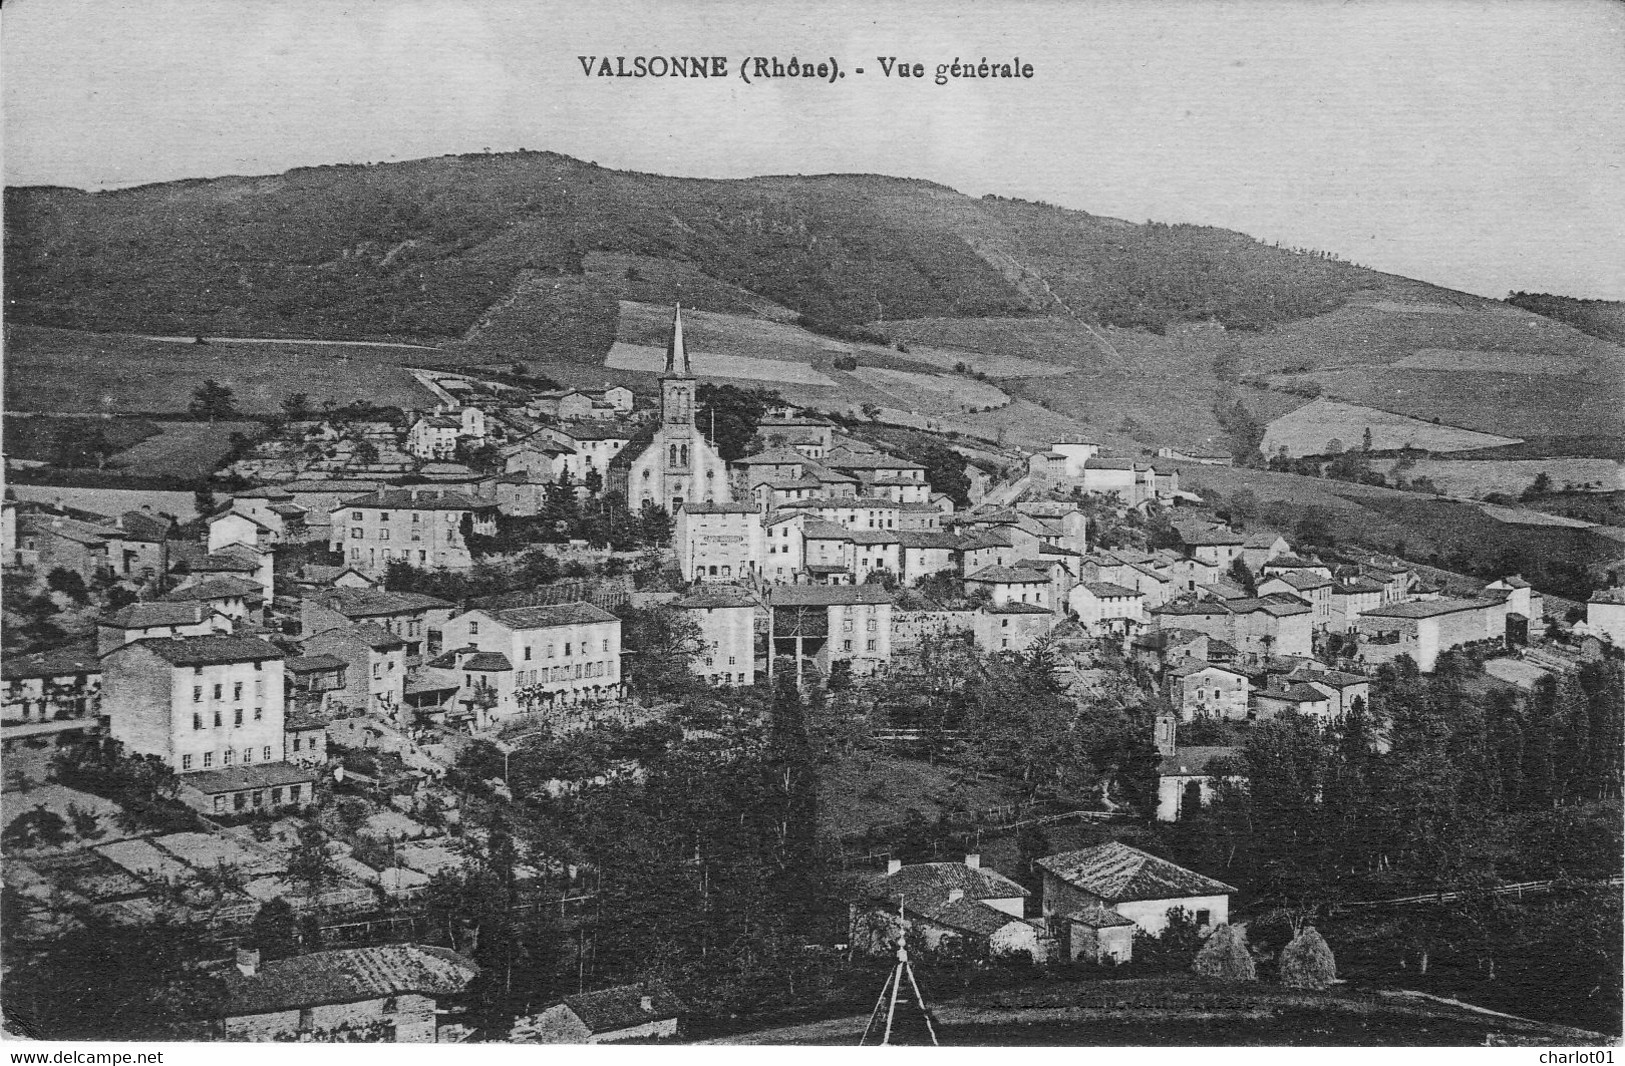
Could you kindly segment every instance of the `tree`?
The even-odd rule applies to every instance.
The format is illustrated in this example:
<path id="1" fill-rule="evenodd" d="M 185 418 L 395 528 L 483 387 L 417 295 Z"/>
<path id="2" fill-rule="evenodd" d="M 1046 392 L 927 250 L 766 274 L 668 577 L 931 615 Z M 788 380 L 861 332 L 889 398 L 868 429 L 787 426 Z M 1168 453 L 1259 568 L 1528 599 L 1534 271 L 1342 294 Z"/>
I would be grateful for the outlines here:
<path id="1" fill-rule="evenodd" d="M 189 414 L 213 422 L 234 417 L 237 413 L 234 392 L 231 388 L 214 379 L 207 379 L 194 389 L 188 408 Z"/>
<path id="2" fill-rule="evenodd" d="M 295 392 L 285 396 L 281 404 L 282 411 L 289 422 L 309 421 L 312 416 L 309 394 L 302 392 Z"/>
<path id="3" fill-rule="evenodd" d="M 1250 568 L 1242 557 L 1238 555 L 1233 561 L 1229 573 L 1230 578 L 1251 597 L 1257 597 L 1256 580 Z"/>
<path id="4" fill-rule="evenodd" d="M 777 392 L 755 388 L 747 389 L 732 385 L 717 385 L 707 382 L 699 384 L 696 394 L 696 423 L 725 461 L 734 462 L 744 457 L 760 422 L 769 407 L 781 405 L 784 401 Z"/>
<path id="5" fill-rule="evenodd" d="M 260 951 L 262 960 L 267 962 L 299 954 L 300 944 L 298 920 L 292 907 L 285 898 L 278 896 L 264 903 L 256 913 L 245 941 L 246 946 Z"/>
<path id="6" fill-rule="evenodd" d="M 664 507 L 646 499 L 642 505 L 639 517 L 639 535 L 643 543 L 652 547 L 663 547 L 671 542 L 673 522 L 670 512 Z"/>
<path id="7" fill-rule="evenodd" d="M 217 507 L 217 502 L 213 491 L 206 483 L 195 488 L 193 496 L 194 504 L 194 509 L 198 515 L 206 517 L 214 513 Z"/>
<path id="8" fill-rule="evenodd" d="M 74 603 L 83 605 L 89 602 L 88 589 L 81 575 L 77 572 L 58 567 L 52 569 L 47 576 L 47 587 L 67 597 Z"/>
<path id="9" fill-rule="evenodd" d="M 634 693 L 646 704 L 678 698 L 694 691 L 700 683 L 693 669 L 706 650 L 699 625 L 682 609 L 663 604 L 647 608 L 626 606 L 615 609 L 623 624 L 623 677 Z"/>
<path id="10" fill-rule="evenodd" d="M 73 840 L 73 836 L 68 830 L 68 822 L 43 804 L 36 804 L 34 808 L 13 819 L 0 834 L 0 841 L 8 851 L 14 849 L 30 849 L 38 847 L 54 848 L 65 845 Z"/>
<path id="11" fill-rule="evenodd" d="M 290 851 L 287 871 L 289 880 L 302 887 L 308 898 L 315 899 L 326 886 L 337 879 L 336 867 L 327 849 L 327 837 L 314 823 L 307 822 L 300 825 L 296 844 Z"/>

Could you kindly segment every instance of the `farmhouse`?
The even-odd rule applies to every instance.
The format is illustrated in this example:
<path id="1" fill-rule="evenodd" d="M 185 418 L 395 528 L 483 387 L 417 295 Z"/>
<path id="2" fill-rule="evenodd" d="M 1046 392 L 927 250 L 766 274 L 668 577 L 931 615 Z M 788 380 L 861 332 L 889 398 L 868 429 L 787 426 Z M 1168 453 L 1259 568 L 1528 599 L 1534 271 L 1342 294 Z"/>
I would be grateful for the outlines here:
<path id="1" fill-rule="evenodd" d="M 703 652 L 691 665 L 692 670 L 714 684 L 741 685 L 750 683 L 754 679 L 755 659 L 755 622 L 757 603 L 755 597 L 742 588 L 720 585 L 700 585 L 674 602 L 673 606 L 684 611 L 699 627 Z"/>
<path id="2" fill-rule="evenodd" d="M 652 981 L 570 996 L 538 1015 L 518 1020 L 509 1035 L 509 1042 L 543 1044 L 598 1044 L 629 1040 L 648 1040 L 677 1035 L 684 1004 L 667 991 L 663 984 Z"/>
<path id="3" fill-rule="evenodd" d="M 1168 664 L 1164 674 L 1165 689 L 1168 697 L 1178 711 L 1182 721 L 1211 717 L 1232 720 L 1246 719 L 1248 713 L 1250 682 L 1246 674 L 1222 665 L 1193 658 Z"/>
<path id="4" fill-rule="evenodd" d="M 1069 596 L 1069 606 L 1079 621 L 1092 635 L 1121 634 L 1131 632 L 1145 623 L 1144 597 L 1140 592 L 1109 582 L 1086 582 L 1073 586 Z"/>
<path id="5" fill-rule="evenodd" d="M 1042 959 L 1038 926 L 1023 919 L 1028 890 L 993 870 L 981 868 L 979 855 L 967 855 L 963 863 L 935 862 L 908 865 L 892 860 L 885 874 L 872 877 L 862 884 L 860 897 L 851 904 L 851 942 L 856 950 L 880 956 L 896 950 L 899 938 L 899 906 L 914 932 L 919 933 L 928 952 L 998 956 L 1025 955 L 1037 961 Z"/>
<path id="6" fill-rule="evenodd" d="M 1058 854 L 1037 860 L 1043 872 L 1043 912 L 1045 916 L 1068 915 L 1100 906 L 1117 912 L 1151 935 L 1160 935 L 1167 928 L 1170 912 L 1180 908 L 1193 915 L 1198 928 L 1206 930 L 1228 923 L 1230 895 L 1237 891 L 1231 886 L 1204 876 L 1120 842 L 1110 842 L 1086 849 Z"/>
<path id="7" fill-rule="evenodd" d="M 1440 654 L 1453 648 L 1487 639 L 1489 616 L 1497 607 L 1504 619 L 1504 606 L 1477 599 L 1441 598 L 1387 604 L 1365 611 L 1355 624 L 1360 638 L 1360 658 L 1369 663 L 1389 662 L 1403 655 L 1410 656 L 1424 674 L 1432 671 Z"/>
<path id="8" fill-rule="evenodd" d="M 467 570 L 474 564 L 466 538 L 468 534 L 490 536 L 495 534 L 496 502 L 438 488 L 412 487 L 383 490 L 347 501 L 330 514 L 330 550 L 342 553 L 349 565 L 369 575 L 383 575 L 393 561 L 404 562 L 421 569 Z"/>
<path id="9" fill-rule="evenodd" d="M 809 666 L 825 676 L 836 661 L 849 661 L 855 675 L 871 673 L 891 660 L 892 597 L 879 585 L 822 586 L 818 585 L 779 586 L 768 590 L 769 620 L 770 676 L 779 657 L 791 657 L 799 682 Z"/>

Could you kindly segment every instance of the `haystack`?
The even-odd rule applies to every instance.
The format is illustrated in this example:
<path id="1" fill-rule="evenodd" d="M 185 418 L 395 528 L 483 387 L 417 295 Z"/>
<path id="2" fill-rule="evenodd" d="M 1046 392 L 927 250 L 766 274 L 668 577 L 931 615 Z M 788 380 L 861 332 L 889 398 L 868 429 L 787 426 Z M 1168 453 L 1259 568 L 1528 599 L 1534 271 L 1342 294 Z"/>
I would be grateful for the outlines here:
<path id="1" fill-rule="evenodd" d="M 1336 965 L 1334 955 L 1324 939 L 1313 926 L 1306 926 L 1281 952 L 1279 963 L 1280 982 L 1284 986 L 1303 989 L 1324 990 L 1336 980 Z"/>
<path id="2" fill-rule="evenodd" d="M 1257 980 L 1254 962 L 1247 948 L 1244 926 L 1219 925 L 1207 939 L 1196 955 L 1193 965 L 1194 972 L 1201 976 L 1230 981 L 1253 981 Z"/>

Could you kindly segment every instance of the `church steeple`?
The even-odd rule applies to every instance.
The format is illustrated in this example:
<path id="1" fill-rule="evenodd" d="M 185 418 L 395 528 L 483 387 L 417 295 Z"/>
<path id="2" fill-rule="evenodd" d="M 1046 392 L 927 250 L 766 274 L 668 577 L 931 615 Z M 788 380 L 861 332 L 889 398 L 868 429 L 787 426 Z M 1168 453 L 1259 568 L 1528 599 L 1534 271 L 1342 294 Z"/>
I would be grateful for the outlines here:
<path id="1" fill-rule="evenodd" d="M 691 369 L 683 335 L 683 329 L 680 302 L 675 307 L 667 349 L 664 376 L 691 377 Z"/>

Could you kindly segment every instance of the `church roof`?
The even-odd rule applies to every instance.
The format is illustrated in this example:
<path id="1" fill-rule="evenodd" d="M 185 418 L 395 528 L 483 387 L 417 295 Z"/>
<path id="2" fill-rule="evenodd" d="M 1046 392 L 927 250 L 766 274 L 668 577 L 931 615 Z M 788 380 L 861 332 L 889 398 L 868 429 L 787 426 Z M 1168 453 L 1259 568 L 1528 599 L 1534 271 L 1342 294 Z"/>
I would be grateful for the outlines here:
<path id="1" fill-rule="evenodd" d="M 667 350 L 665 367 L 663 376 L 680 377 L 691 377 L 692 373 L 683 335 L 683 329 L 680 303 L 674 306 L 674 312 Z"/>

